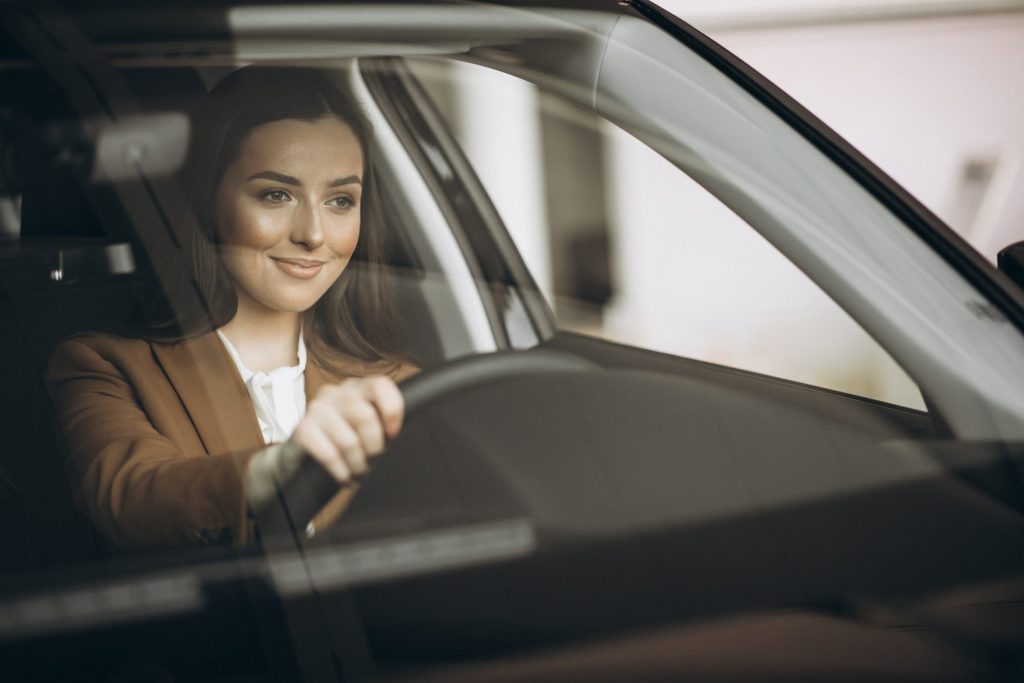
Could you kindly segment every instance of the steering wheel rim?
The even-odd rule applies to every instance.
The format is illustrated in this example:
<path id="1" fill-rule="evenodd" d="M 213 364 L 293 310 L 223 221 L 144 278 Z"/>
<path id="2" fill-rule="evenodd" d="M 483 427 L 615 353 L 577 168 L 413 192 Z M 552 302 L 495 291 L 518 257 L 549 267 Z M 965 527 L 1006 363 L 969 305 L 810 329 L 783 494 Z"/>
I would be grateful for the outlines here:
<path id="1" fill-rule="evenodd" d="M 467 356 L 415 375 L 399 385 L 405 400 L 405 420 L 409 420 L 428 406 L 438 401 L 458 395 L 487 383 L 516 377 L 526 374 L 552 374 L 599 369 L 598 365 L 587 359 L 567 353 L 540 349 L 521 351 L 500 351 Z M 257 516 L 256 523 L 262 538 L 277 536 L 287 532 L 297 538 L 305 535 L 305 529 L 314 516 L 339 490 L 339 485 L 314 458 L 306 456 L 290 479 L 279 488 L 279 504 L 273 505 Z"/>

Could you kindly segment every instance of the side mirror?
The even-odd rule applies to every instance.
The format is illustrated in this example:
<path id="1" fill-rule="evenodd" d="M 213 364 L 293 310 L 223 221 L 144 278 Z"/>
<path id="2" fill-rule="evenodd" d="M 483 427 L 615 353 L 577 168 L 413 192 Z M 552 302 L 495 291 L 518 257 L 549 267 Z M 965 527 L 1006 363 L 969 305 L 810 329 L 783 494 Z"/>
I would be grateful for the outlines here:
<path id="1" fill-rule="evenodd" d="M 1024 290 L 1024 240 L 1010 245 L 1001 250 L 998 254 L 997 259 L 997 267 L 1006 274 L 1020 287 Z"/>

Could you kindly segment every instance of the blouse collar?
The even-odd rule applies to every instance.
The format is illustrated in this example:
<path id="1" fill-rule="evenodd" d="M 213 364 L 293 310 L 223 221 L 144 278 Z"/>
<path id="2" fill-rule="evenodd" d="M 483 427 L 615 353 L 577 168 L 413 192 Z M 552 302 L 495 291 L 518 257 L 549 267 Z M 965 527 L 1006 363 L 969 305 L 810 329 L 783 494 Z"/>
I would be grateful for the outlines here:
<path id="1" fill-rule="evenodd" d="M 261 374 L 272 377 L 284 376 L 297 378 L 304 373 L 307 362 L 307 352 L 304 340 L 304 335 L 301 328 L 297 345 L 297 353 L 298 363 L 294 366 L 283 366 L 266 373 L 258 373 L 248 368 L 244 363 L 235 347 L 219 328 L 217 333 L 240 374 L 244 383 L 248 384 L 250 380 L 257 374 Z"/>

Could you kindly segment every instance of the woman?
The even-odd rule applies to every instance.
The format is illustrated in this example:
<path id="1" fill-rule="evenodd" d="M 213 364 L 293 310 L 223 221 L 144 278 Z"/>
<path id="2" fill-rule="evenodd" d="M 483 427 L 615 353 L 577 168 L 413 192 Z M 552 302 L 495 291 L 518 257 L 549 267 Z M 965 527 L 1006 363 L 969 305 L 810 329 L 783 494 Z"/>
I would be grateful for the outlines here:
<path id="1" fill-rule="evenodd" d="M 276 485 L 294 470 L 303 451 L 318 461 L 343 485 L 368 469 L 368 463 L 400 429 L 404 403 L 395 383 L 414 371 L 392 347 L 383 269 L 384 235 L 368 151 L 370 128 L 364 114 L 322 72 L 252 67 L 234 72 L 215 87 L 197 113 L 189 156 L 180 178 L 192 205 L 195 227 L 192 249 L 194 277 L 208 305 L 207 325 L 174 340 L 91 334 L 66 340 L 55 351 L 48 374 L 77 497 L 99 529 L 121 547 L 252 540 L 250 512 L 276 495 Z M 355 486 L 348 486 L 313 521 L 320 529 L 339 515 Z"/>

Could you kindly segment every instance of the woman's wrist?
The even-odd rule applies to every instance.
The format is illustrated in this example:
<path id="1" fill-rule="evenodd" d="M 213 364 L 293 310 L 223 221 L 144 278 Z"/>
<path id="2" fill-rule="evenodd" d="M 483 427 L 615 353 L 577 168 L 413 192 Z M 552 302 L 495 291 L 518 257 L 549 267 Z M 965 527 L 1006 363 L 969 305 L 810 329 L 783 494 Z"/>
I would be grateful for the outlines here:
<path id="1" fill-rule="evenodd" d="M 304 452 L 302 448 L 290 442 L 272 444 L 258 451 L 250 460 L 244 483 L 246 500 L 250 510 L 258 511 L 276 498 L 281 487 L 288 481 L 298 468 L 302 460 Z"/>

